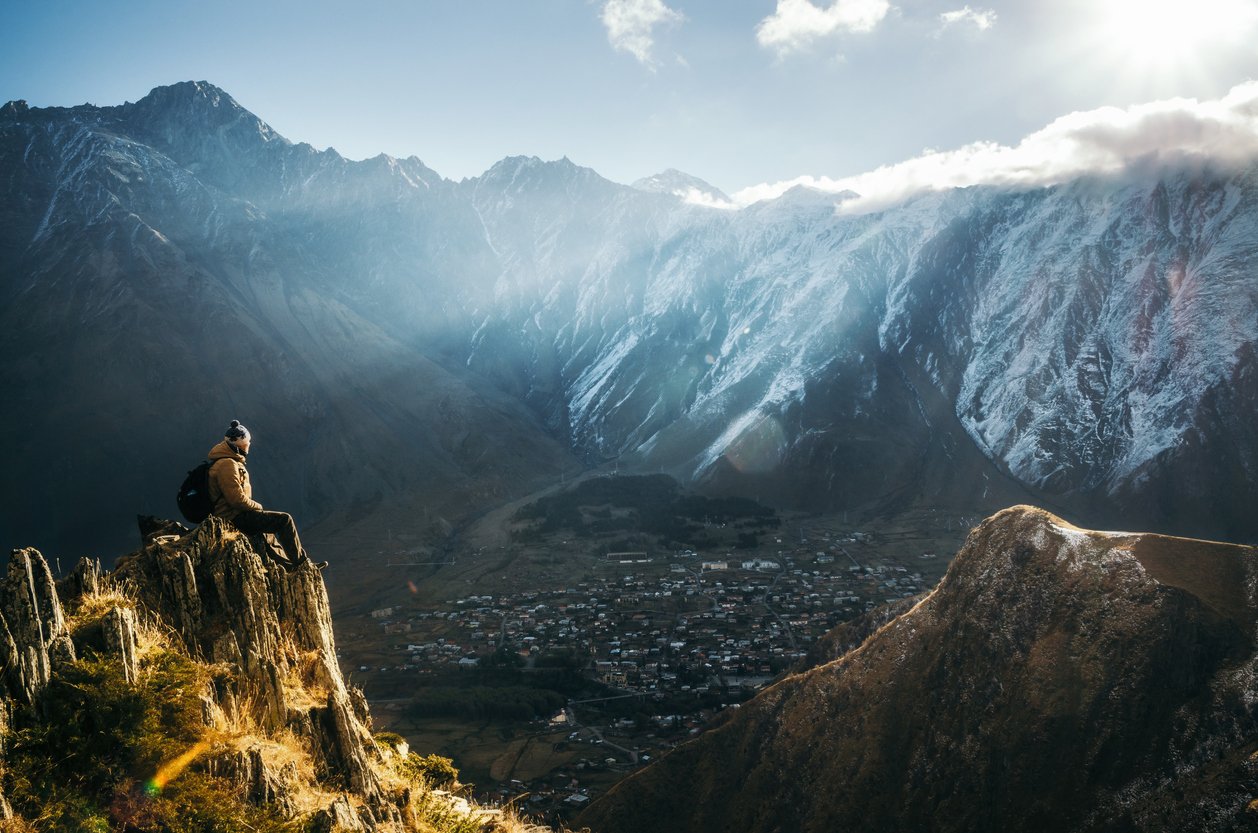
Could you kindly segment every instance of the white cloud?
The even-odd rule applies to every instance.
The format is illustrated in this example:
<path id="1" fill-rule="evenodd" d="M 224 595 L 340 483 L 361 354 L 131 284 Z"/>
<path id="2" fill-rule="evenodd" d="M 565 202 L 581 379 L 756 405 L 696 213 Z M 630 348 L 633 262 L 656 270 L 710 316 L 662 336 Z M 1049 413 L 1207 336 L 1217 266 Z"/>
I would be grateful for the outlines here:
<path id="1" fill-rule="evenodd" d="M 991 28 L 995 25 L 997 18 L 995 11 L 988 9 L 973 9 L 967 5 L 960 9 L 943 13 L 939 16 L 944 28 L 957 24 L 968 23 L 981 30 L 986 30 Z"/>
<path id="2" fill-rule="evenodd" d="M 833 193 L 852 191 L 860 196 L 842 201 L 842 212 L 860 213 L 882 209 L 922 193 L 978 185 L 1030 188 L 1060 183 L 1089 174 L 1119 175 L 1178 165 L 1207 162 L 1234 167 L 1258 161 L 1258 80 L 1239 84 L 1220 100 L 1172 99 L 1124 108 L 1109 107 L 1065 115 L 1011 147 L 982 141 L 949 151 L 928 151 L 916 158 L 847 178 L 800 177 L 790 181 L 749 187 L 732 195 L 738 206 L 777 197 L 798 184 Z"/>
<path id="3" fill-rule="evenodd" d="M 654 31 L 659 26 L 682 21 L 685 16 L 665 5 L 661 0 L 607 0 L 603 7 L 601 19 L 607 30 L 609 42 L 615 49 L 632 54 L 638 61 L 647 66 L 653 66 Z"/>
<path id="4" fill-rule="evenodd" d="M 803 49 L 818 39 L 848 32 L 859 33 L 872 31 L 888 13 L 891 5 L 886 0 L 835 0 L 827 7 L 818 7 L 808 0 L 778 0 L 775 12 L 757 25 L 757 39 L 761 46 L 776 50 L 780 56 Z"/>
<path id="5" fill-rule="evenodd" d="M 726 210 L 736 209 L 742 206 L 726 200 L 715 194 L 701 190 L 695 187 L 677 190 L 672 193 L 679 197 L 687 204 L 695 205 Z"/>

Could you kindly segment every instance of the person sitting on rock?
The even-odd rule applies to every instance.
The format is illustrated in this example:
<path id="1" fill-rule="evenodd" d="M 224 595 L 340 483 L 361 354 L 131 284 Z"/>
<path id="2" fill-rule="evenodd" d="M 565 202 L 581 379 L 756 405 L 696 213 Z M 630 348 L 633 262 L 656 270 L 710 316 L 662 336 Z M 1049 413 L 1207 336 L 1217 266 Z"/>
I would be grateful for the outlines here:
<path id="1" fill-rule="evenodd" d="M 239 421 L 233 420 L 225 433 L 224 440 L 213 447 L 208 456 L 212 463 L 209 473 L 209 493 L 213 506 L 212 514 L 223 519 L 245 534 L 270 534 L 275 536 L 283 550 L 283 557 L 269 546 L 265 548 L 268 554 L 291 573 L 307 563 L 314 563 L 315 568 L 322 569 L 327 566 L 327 562 L 311 562 L 301 544 L 293 518 L 289 513 L 265 510 L 260 503 L 253 499 L 249 475 L 245 466 L 246 457 L 251 445 L 251 433 Z"/>

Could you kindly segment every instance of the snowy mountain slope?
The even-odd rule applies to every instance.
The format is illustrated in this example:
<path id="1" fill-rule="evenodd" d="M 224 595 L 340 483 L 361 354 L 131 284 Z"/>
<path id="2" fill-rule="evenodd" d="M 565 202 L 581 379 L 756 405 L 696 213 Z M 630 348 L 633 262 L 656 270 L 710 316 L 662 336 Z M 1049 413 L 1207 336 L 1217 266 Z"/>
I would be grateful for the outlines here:
<path id="1" fill-rule="evenodd" d="M 636 189 L 649 192 L 666 194 L 678 197 L 689 202 L 719 206 L 731 204 L 730 197 L 722 191 L 704 180 L 674 169 L 669 169 L 657 174 L 637 180 L 631 186 Z"/>
<path id="2" fill-rule="evenodd" d="M 801 188 L 736 214 L 661 203 L 668 216 L 631 217 L 626 209 L 603 218 L 603 229 L 585 228 L 589 249 L 577 287 L 530 297 L 520 284 L 511 304 L 528 308 L 531 320 L 559 320 L 547 389 L 560 390 L 574 441 L 603 455 L 628 454 L 692 478 L 744 489 L 770 471 L 786 469 L 812 503 L 844 504 L 854 497 L 894 493 L 934 442 L 973 446 L 995 466 L 982 479 L 1005 474 L 1050 499 L 1087 506 L 1139 503 L 1182 475 L 1179 449 L 1201 430 L 1202 408 L 1213 390 L 1227 393 L 1249 370 L 1258 321 L 1255 304 L 1258 233 L 1253 173 L 1196 172 L 1139 183 L 1087 182 L 1017 194 L 979 188 L 927 197 L 879 214 L 851 217 L 836 214 L 833 197 Z M 1238 422 L 1193 454 L 1238 469 L 1220 477 L 1251 495 L 1254 431 Z M 1220 520 L 1240 507 L 1193 520 L 1165 505 L 1145 508 L 1199 532 L 1249 529 Z M 498 311 L 481 328 L 512 329 L 510 316 Z M 529 267 L 536 273 L 563 273 L 542 254 Z M 497 225 L 486 226 L 493 246 Z"/>
<path id="3" fill-rule="evenodd" d="M 836 211 L 836 196 L 801 187 L 736 212 L 694 205 L 675 192 L 692 179 L 673 171 L 631 188 L 569 162 L 510 157 L 475 179 L 450 183 L 413 158 L 352 161 L 286 140 L 210 84 L 185 82 L 123 106 L 33 109 L 14 101 L 0 110 L 0 243 L 6 389 L 16 392 L 0 410 L 7 430 L 26 431 L 40 402 L 61 402 L 43 440 L 67 445 L 64 460 L 105 459 L 93 445 L 112 422 L 138 425 L 170 449 L 182 428 L 161 417 L 167 407 L 125 405 L 153 396 L 197 413 L 226 402 L 275 412 L 275 431 L 294 438 L 276 477 L 324 448 L 338 487 L 307 486 L 312 514 L 347 499 L 412 489 L 408 447 L 432 450 L 431 487 L 471 476 L 449 499 L 492 500 L 510 490 L 516 468 L 491 473 L 491 455 L 526 447 L 519 470 L 558 470 L 557 439 L 590 462 L 615 458 L 721 490 L 819 509 L 945 504 L 982 512 L 1016 501 L 1050 502 L 1086 522 L 1238 538 L 1258 536 L 1255 518 L 1254 346 L 1258 325 L 1258 171 L 1151 172 L 1145 180 L 1091 180 L 1021 192 L 974 188 L 924 196 L 879 213 L 851 216 Z M 224 379 L 226 366 L 249 368 L 250 398 Z M 334 434 L 371 437 L 357 464 Z M 38 455 L 18 453 L 24 477 L 39 475 Z M 68 474 L 49 493 L 77 488 Z"/>
<path id="4" fill-rule="evenodd" d="M 958 391 L 958 410 L 973 438 L 1022 478 L 1038 485 L 1109 485 L 1135 477 L 1146 462 L 1175 446 L 1207 390 L 1230 380 L 1243 345 L 1252 341 L 1258 289 L 1253 270 L 1258 254 L 1258 231 L 1253 222 L 1253 185 L 1242 180 L 1211 185 L 1186 181 L 1129 187 L 1085 201 L 1070 187 L 994 218 L 1008 230 L 981 243 L 977 258 L 985 263 L 966 334 L 974 345 Z M 904 306 L 888 315 L 888 335 L 906 331 Z M 1059 443 L 1067 443 L 1064 454 L 1052 453 Z"/>
<path id="5" fill-rule="evenodd" d="M 1203 431 L 1211 398 L 1238 396 L 1238 417 L 1255 392 L 1242 378 L 1249 370 L 1258 315 L 1258 232 L 1253 171 L 1243 174 L 1185 174 L 1139 184 L 1081 182 L 1052 190 L 994 200 L 969 218 L 954 259 L 957 277 L 925 272 L 896 288 L 883 328 L 886 347 L 914 337 L 928 346 L 915 349 L 923 367 L 948 354 L 965 357 L 960 375 L 941 374 L 942 388 L 955 398 L 957 414 L 978 446 L 1024 483 L 1053 494 L 1083 493 L 1098 496 L 1162 491 L 1167 502 L 1191 497 L 1203 484 L 1185 490 L 1186 466 L 1214 468 L 1216 483 L 1251 490 L 1255 450 L 1253 429 L 1240 423 L 1212 434 L 1206 445 L 1185 456 L 1183 446 Z M 956 289 L 941 306 L 939 328 L 912 314 L 935 280 Z"/>

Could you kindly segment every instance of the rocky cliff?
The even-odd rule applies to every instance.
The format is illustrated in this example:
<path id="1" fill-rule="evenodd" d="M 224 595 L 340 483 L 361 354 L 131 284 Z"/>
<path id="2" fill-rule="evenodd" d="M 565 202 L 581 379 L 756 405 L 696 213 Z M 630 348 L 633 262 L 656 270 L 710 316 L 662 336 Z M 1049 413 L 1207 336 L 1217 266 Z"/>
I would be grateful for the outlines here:
<path id="1" fill-rule="evenodd" d="M 1151 535 L 1085 531 L 1036 508 L 1016 507 L 988 519 L 974 530 L 937 589 L 836 659 L 771 686 L 720 726 L 615 787 L 577 820 L 598 833 L 740 831 L 1081 831 L 1251 830 L 1258 828 L 1258 738 L 1255 625 L 1258 608 L 1258 554 L 1252 548 Z"/>
<path id="2" fill-rule="evenodd" d="M 458 817 L 467 829 L 508 829 L 512 823 L 495 813 L 469 807 L 434 791 L 422 779 L 422 766 L 395 742 L 376 743 L 362 693 L 347 685 L 339 669 L 326 591 L 320 573 L 310 565 L 290 574 L 262 555 L 266 547 L 212 518 L 194 530 L 152 536 L 143 549 L 122 558 L 114 571 L 102 574 L 98 564 L 87 560 L 58 584 L 37 550 L 15 551 L 0 589 L 0 657 L 4 665 L 0 702 L 4 733 L 1 817 L 27 821 L 45 829 L 153 829 L 276 829 L 384 831 L 432 830 L 437 817 Z"/>

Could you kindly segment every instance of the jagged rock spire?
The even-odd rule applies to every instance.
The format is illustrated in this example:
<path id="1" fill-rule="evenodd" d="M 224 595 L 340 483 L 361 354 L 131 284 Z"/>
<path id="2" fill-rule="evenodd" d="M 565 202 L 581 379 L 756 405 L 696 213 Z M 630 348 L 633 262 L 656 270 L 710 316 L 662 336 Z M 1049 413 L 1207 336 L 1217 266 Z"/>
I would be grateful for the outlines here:
<path id="1" fill-rule="evenodd" d="M 14 550 L 10 558 L 8 573 L 0 585 L 0 658 L 4 668 L 3 691 L 19 703 L 30 704 L 49 679 L 57 663 L 74 661 L 75 651 L 67 631 L 62 607 L 51 572 L 45 559 L 34 549 Z"/>
<path id="2" fill-rule="evenodd" d="M 290 574 L 257 553 L 260 547 L 217 518 L 210 518 L 192 533 L 175 542 L 157 543 L 124 560 L 112 579 L 127 582 L 157 618 L 178 634 L 194 659 L 236 667 L 249 689 L 235 692 L 237 702 L 255 703 L 253 717 L 268 731 L 295 730 L 319 749 L 316 758 L 328 776 L 343 778 L 347 786 L 364 795 L 376 796 L 380 786 L 368 759 L 375 751 L 362 701 L 352 696 L 337 665 L 329 602 L 321 574 L 311 565 Z M 307 683 L 299 696 L 286 681 L 298 677 Z M 325 692 L 323 702 L 309 703 L 310 691 Z"/>

